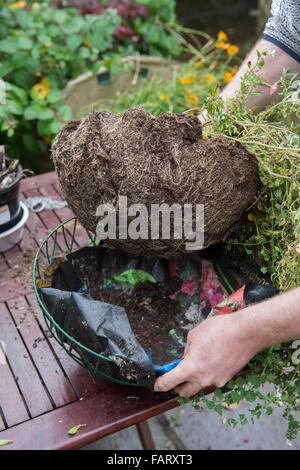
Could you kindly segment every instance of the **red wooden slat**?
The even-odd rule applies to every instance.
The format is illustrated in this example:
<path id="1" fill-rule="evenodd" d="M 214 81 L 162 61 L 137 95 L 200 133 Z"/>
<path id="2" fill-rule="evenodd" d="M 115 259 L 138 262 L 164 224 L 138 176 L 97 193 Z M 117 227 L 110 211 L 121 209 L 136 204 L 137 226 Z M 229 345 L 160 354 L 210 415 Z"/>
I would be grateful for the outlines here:
<path id="1" fill-rule="evenodd" d="M 16 269 L 12 268 L 8 269 L 8 268 L 1 274 L 0 279 L 0 302 L 4 302 L 8 300 L 12 299 L 20 295 L 30 294 L 33 290 L 33 285 L 32 278 L 26 274 L 22 276 L 17 273 Z"/>
<path id="2" fill-rule="evenodd" d="M 60 224 L 60 222 L 53 210 L 45 210 L 38 212 L 38 217 L 40 221 L 40 224 L 44 226 L 46 234 L 43 239 L 39 241 L 39 245 L 45 239 L 48 234 Z M 66 251 L 66 247 L 63 236 L 63 232 L 58 232 L 56 242 L 57 249 L 57 253 Z M 41 197 L 40 192 L 36 189 L 31 189 L 24 192 L 25 197 Z M 51 245 L 51 240 L 49 240 L 49 244 Z M 33 215 L 37 215 L 36 213 Z M 51 251 L 49 254 L 51 255 Z"/>
<path id="3" fill-rule="evenodd" d="M 55 172 L 53 171 L 54 172 L 50 172 L 39 175 L 33 176 L 34 177 L 24 178 L 21 182 L 21 192 L 26 191 L 32 189 L 36 189 L 44 185 L 51 184 L 57 182 L 57 177 Z"/>
<path id="4" fill-rule="evenodd" d="M 6 439 L 14 441 L 1 449 L 7 450 L 72 449 L 81 447 L 88 443 L 120 430 L 178 406 L 177 398 L 168 394 L 155 394 L 146 390 L 123 386 L 117 386 L 108 382 L 108 386 L 105 392 L 57 409 L 51 412 L 8 430 L 0 432 L 0 439 Z M 86 426 L 81 427 L 76 434 L 72 436 L 68 435 L 68 430 L 79 424 L 85 424 Z M 129 398 L 133 396 L 137 398 Z"/>
<path id="5" fill-rule="evenodd" d="M 46 228 L 37 214 L 31 211 L 29 211 L 29 217 L 26 224 L 29 234 L 29 236 L 35 240 L 37 246 L 40 246 L 43 241 L 46 237 L 48 233 Z M 23 202 L 26 197 L 24 193 L 21 193 L 20 197 Z"/>
<path id="6" fill-rule="evenodd" d="M 33 311 L 28 305 L 24 297 L 8 302 L 9 309 L 17 325 L 22 325 L 19 331 L 26 346 L 29 351 L 34 362 L 46 387 L 49 392 L 56 407 L 60 406 L 75 400 L 76 396 L 68 380 L 65 376 L 54 355 L 34 316 Z"/>
<path id="7" fill-rule="evenodd" d="M 28 419 L 29 417 L 27 412 L 23 401 L 13 376 L 9 368 L 8 362 L 4 363 L 0 363 L 0 405 L 6 421 L 9 427 L 15 425 Z M 6 347 L 6 338 L 4 338 L 3 332 L 1 328 L 0 336 L 0 340 L 4 342 Z M 3 422 L 0 418 L 0 429 L 1 427 L 1 421 L 3 426 Z"/>
<path id="8" fill-rule="evenodd" d="M 79 247 L 83 247 L 88 245 L 89 243 L 89 237 L 86 231 L 78 221 L 77 220 L 76 233 L 76 243 Z M 71 210 L 67 207 L 64 208 L 59 210 L 55 210 L 58 216 L 61 220 L 62 221 L 68 220 L 70 218 L 74 215 Z M 55 191 L 59 199 L 62 199 L 61 192 L 58 184 L 56 183 L 51 186 Z M 51 193 L 51 194 L 53 198 L 55 197 L 55 193 L 53 193 L 51 188 Z M 45 189 L 50 187 L 48 185 Z"/>
<path id="9" fill-rule="evenodd" d="M 0 304 L 0 327 L 1 335 L 6 344 L 6 353 L 15 377 L 18 377 L 18 384 L 27 405 L 32 416 L 36 416 L 52 409 L 52 405 L 36 370 L 22 341 L 18 330 L 14 324 L 6 307 L 4 304 Z M 20 325 L 20 330 L 28 328 L 25 322 L 23 325 Z"/>
<path id="10" fill-rule="evenodd" d="M 64 350 L 55 339 L 51 336 L 49 339 L 50 343 L 54 350 L 56 355 L 59 359 L 60 363 L 68 377 L 79 398 L 85 397 L 89 395 L 97 393 L 99 389 L 86 370 L 75 362 Z M 43 315 L 34 294 L 28 295 L 28 302 L 32 307 L 37 318 L 40 324 L 44 331 L 48 331 Z"/>

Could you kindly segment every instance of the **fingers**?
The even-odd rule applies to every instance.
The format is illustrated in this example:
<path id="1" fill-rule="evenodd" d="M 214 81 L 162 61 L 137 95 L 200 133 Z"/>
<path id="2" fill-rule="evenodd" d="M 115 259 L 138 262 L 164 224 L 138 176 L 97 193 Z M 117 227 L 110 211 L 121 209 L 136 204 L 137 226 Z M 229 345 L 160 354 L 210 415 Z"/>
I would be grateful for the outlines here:
<path id="1" fill-rule="evenodd" d="M 168 391 L 174 388 L 178 385 L 186 381 L 189 374 L 189 369 L 187 366 L 186 361 L 184 358 L 174 369 L 160 377 L 156 381 L 154 391 Z"/>
<path id="2" fill-rule="evenodd" d="M 182 397 L 186 398 L 190 398 L 195 395 L 199 392 L 199 387 L 190 382 L 186 382 L 186 383 L 180 385 L 175 388 L 175 392 Z"/>

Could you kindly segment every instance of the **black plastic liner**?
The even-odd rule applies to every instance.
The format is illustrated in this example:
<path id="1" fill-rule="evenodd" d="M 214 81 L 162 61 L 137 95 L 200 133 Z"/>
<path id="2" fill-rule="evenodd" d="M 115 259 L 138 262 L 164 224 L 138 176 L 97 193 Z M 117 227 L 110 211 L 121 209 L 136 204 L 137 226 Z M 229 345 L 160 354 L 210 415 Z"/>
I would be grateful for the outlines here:
<path id="1" fill-rule="evenodd" d="M 125 279 L 132 285 L 137 281 L 130 279 L 129 273 L 139 274 L 144 272 L 159 284 L 163 284 L 174 276 L 181 280 L 181 288 L 172 297 L 179 299 L 182 311 L 178 318 L 178 326 L 173 337 L 163 346 L 170 349 L 175 346 L 182 354 L 185 346 L 184 340 L 187 332 L 182 325 L 183 319 L 189 318 L 190 329 L 211 314 L 227 314 L 272 296 L 279 292 L 271 284 L 269 277 L 261 273 L 257 267 L 251 268 L 239 265 L 230 259 L 221 246 L 203 252 L 181 257 L 173 261 L 151 258 L 133 257 L 124 252 L 98 247 L 85 247 L 62 258 L 57 258 L 45 272 L 44 279 L 38 282 L 39 291 L 48 311 L 62 330 L 79 343 L 94 352 L 108 359 L 102 359 L 85 350 L 83 361 L 90 364 L 99 371 L 111 378 L 134 384 L 141 384 L 153 391 L 156 376 L 170 370 L 178 360 L 171 356 L 168 364 L 159 363 L 157 356 L 155 362 L 160 367 L 154 367 L 149 351 L 145 351 L 136 339 L 128 320 L 125 308 L 93 299 L 88 290 L 88 278 L 96 273 L 101 274 L 101 278 L 116 280 L 108 286 Z M 70 340 L 58 330 L 58 335 L 65 344 L 70 344 Z M 82 356 L 80 346 L 72 342 L 74 349 Z"/>

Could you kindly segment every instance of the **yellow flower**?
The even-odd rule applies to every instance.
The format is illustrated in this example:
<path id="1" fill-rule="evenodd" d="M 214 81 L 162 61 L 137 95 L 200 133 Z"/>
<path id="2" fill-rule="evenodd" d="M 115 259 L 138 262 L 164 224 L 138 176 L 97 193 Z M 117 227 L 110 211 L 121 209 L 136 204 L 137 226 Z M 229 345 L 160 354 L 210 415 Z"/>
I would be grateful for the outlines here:
<path id="1" fill-rule="evenodd" d="M 49 92 L 51 88 L 46 77 L 44 77 L 41 81 L 41 82 L 33 86 L 32 90 L 35 92 L 38 97 L 38 98 L 43 99 L 46 97 Z"/>
<path id="2" fill-rule="evenodd" d="M 43 44 L 47 47 L 51 47 L 53 44 L 53 42 L 52 41 L 48 41 Z"/>
<path id="3" fill-rule="evenodd" d="M 27 3 L 28 2 L 22 1 L 17 1 L 19 2 L 15 2 L 9 5 L 9 8 L 12 9 L 22 9 L 26 7 Z"/>
<path id="4" fill-rule="evenodd" d="M 229 83 L 232 80 L 233 76 L 232 72 L 230 72 L 227 70 L 225 70 L 224 75 L 224 79 L 225 83 Z"/>
<path id="5" fill-rule="evenodd" d="M 194 78 L 192 78 L 188 79 L 184 77 L 180 77 L 180 79 L 179 80 L 181 84 L 192 84 L 194 82 Z"/>
<path id="6" fill-rule="evenodd" d="M 33 9 L 39 9 L 40 8 L 40 4 L 36 2 L 34 2 L 31 7 Z"/>
<path id="7" fill-rule="evenodd" d="M 228 38 L 225 32 L 223 31 L 219 31 L 217 36 L 218 38 L 219 39 L 223 41 L 228 41 Z"/>
<path id="8" fill-rule="evenodd" d="M 168 96 L 166 94 L 162 93 L 160 96 L 160 99 L 163 100 L 168 100 Z"/>
<path id="9" fill-rule="evenodd" d="M 89 48 L 91 49 L 92 47 L 92 45 L 88 39 L 86 37 L 86 40 L 85 38 L 83 42 L 84 44 L 85 45 Z"/>
<path id="10" fill-rule="evenodd" d="M 226 50 L 227 49 L 231 46 L 230 45 L 229 43 L 225 43 L 224 41 L 220 41 L 220 42 L 216 44 L 216 48 L 221 48 Z"/>
<path id="11" fill-rule="evenodd" d="M 239 47 L 234 45 L 229 45 L 229 47 L 227 49 L 227 54 L 230 55 L 236 55 L 239 51 Z"/>
<path id="12" fill-rule="evenodd" d="M 216 77 L 210 74 L 205 75 L 204 77 L 208 84 L 216 81 Z"/>
<path id="13" fill-rule="evenodd" d="M 231 73 L 234 75 L 235 75 L 238 69 L 238 67 L 239 66 L 235 65 Z"/>

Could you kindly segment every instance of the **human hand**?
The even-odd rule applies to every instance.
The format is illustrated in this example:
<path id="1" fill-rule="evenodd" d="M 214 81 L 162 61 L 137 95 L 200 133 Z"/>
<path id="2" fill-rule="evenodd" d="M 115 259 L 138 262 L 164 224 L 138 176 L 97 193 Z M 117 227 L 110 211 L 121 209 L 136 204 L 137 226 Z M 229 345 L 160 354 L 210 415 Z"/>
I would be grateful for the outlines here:
<path id="1" fill-rule="evenodd" d="M 213 317 L 206 320 L 189 332 L 183 360 L 171 371 L 158 378 L 155 383 L 155 391 L 168 391 L 172 389 L 182 397 L 191 397 L 197 393 L 202 389 L 212 386 L 219 388 L 223 387 L 232 377 L 236 373 L 244 367 L 249 361 L 260 349 L 254 337 L 247 331 L 247 316 L 245 310 L 241 312 Z"/>

